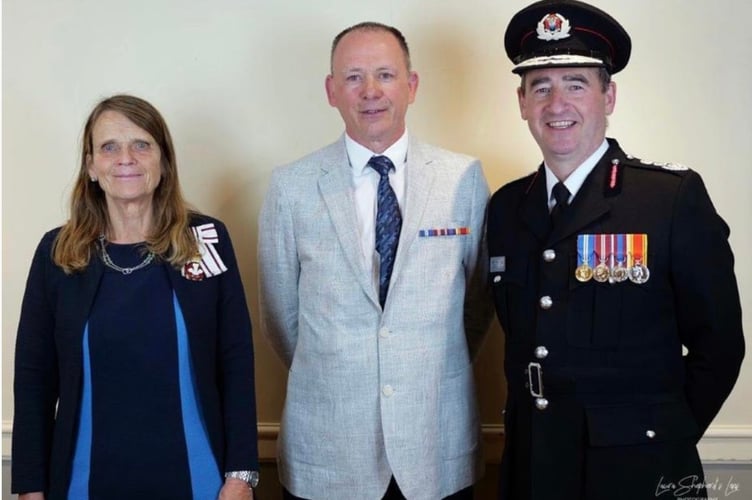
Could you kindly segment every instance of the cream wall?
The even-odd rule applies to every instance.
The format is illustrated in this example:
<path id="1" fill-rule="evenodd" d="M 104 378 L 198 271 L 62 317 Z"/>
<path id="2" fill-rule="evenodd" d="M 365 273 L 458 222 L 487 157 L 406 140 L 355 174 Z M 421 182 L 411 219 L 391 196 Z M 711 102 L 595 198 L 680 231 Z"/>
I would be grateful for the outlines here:
<path id="1" fill-rule="evenodd" d="M 342 28 L 366 19 L 397 25 L 406 34 L 421 81 L 417 99 L 409 114 L 409 130 L 426 140 L 480 157 L 492 189 L 534 169 L 541 157 L 518 113 L 515 96 L 517 81 L 503 52 L 503 32 L 509 19 L 527 0 L 388 0 L 384 1 L 198 0 L 4 0 L 3 5 L 2 304 L 2 389 L 3 457 L 10 453 L 14 337 L 26 275 L 33 251 L 43 232 L 65 221 L 67 200 L 78 159 L 78 141 L 85 117 L 98 98 L 117 92 L 131 92 L 152 101 L 163 113 L 175 139 L 184 191 L 196 206 L 228 223 L 237 251 L 253 317 L 257 318 L 256 268 L 257 214 L 273 167 L 292 160 L 337 138 L 343 129 L 338 114 L 326 102 L 323 84 L 331 39 Z M 627 151 L 647 159 L 682 162 L 700 171 L 719 210 L 731 226 L 747 332 L 752 331 L 752 196 L 748 195 L 752 180 L 752 35 L 744 21 L 752 17 L 749 0 L 597 0 L 598 4 L 620 20 L 633 37 L 632 63 L 617 77 L 617 105 L 609 131 Z M 752 460 L 752 374 L 747 362 L 736 390 L 702 442 L 703 458 Z M 285 374 L 259 330 L 255 332 L 259 418 L 264 438 L 262 453 L 269 457 L 284 395 Z M 502 344 L 499 328 L 494 325 L 478 364 L 483 417 L 491 455 L 496 456 L 503 390 L 500 359 Z"/>

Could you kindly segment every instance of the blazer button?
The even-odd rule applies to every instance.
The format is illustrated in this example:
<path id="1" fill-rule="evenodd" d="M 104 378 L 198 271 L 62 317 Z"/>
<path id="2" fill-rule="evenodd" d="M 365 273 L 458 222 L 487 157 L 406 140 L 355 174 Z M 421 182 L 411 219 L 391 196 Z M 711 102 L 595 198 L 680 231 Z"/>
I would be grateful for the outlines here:
<path id="1" fill-rule="evenodd" d="M 556 254 L 555 250 L 551 249 L 547 249 L 543 251 L 542 256 L 544 261 L 548 263 L 553 262 L 556 258 Z"/>
<path id="2" fill-rule="evenodd" d="M 536 358 L 541 360 L 546 358 L 547 357 L 549 353 L 548 349 L 544 346 L 538 346 L 537 348 L 536 346 L 534 353 Z"/>
<path id="3" fill-rule="evenodd" d="M 385 385 L 382 390 L 383 395 L 387 397 L 391 397 L 394 393 L 394 390 L 392 386 L 390 385 Z"/>
<path id="4" fill-rule="evenodd" d="M 649 439 L 651 439 L 655 438 L 656 434 L 656 432 L 652 430 L 647 430 L 646 435 Z"/>
<path id="5" fill-rule="evenodd" d="M 553 299 L 549 296 L 544 296 L 540 298 L 539 303 L 541 308 L 545 310 L 547 310 L 551 308 L 553 304 Z"/>
<path id="6" fill-rule="evenodd" d="M 536 408 L 539 410 L 544 410 L 548 407 L 549 401 L 545 398 L 536 398 L 535 403 Z"/>

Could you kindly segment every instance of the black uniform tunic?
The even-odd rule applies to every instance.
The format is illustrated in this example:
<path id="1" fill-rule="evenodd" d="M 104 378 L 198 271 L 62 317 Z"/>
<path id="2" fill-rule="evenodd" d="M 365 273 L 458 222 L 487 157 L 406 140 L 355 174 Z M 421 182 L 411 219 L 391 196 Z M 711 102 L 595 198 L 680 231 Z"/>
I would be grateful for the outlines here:
<path id="1" fill-rule="evenodd" d="M 609 148 L 585 181 L 555 229 L 550 227 L 544 169 L 501 188 L 490 201 L 487 238 L 491 263 L 491 281 L 497 313 L 506 336 L 505 369 L 509 390 L 505 416 L 506 442 L 502 465 L 501 499 L 650 499 L 662 488 L 696 497 L 704 495 L 702 468 L 695 445 L 727 397 L 737 377 L 744 350 L 739 296 L 733 269 L 733 256 L 727 241 L 729 229 L 715 211 L 699 175 L 691 170 L 648 165 L 625 155 L 614 140 L 609 140 Z M 574 275 L 579 262 L 576 242 L 581 234 L 646 234 L 649 278 L 645 283 L 580 281 Z"/>

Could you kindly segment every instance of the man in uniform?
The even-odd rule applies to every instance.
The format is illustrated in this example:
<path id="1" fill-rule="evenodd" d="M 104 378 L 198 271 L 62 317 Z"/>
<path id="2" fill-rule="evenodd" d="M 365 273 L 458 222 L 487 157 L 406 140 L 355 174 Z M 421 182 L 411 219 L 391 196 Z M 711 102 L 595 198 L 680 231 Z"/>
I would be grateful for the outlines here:
<path id="1" fill-rule="evenodd" d="M 618 22 L 601 10 L 576 0 L 536 1 L 512 17 L 505 35 L 505 49 L 522 81 L 517 95 L 521 113 L 542 153 L 544 160 L 535 173 L 502 187 L 491 199 L 488 218 L 490 277 L 498 317 L 506 335 L 505 369 L 508 387 L 505 421 L 507 440 L 502 461 L 500 497 L 506 499 L 648 499 L 659 495 L 705 497 L 703 472 L 696 445 L 735 384 L 744 351 L 740 302 L 728 240 L 729 228 L 715 210 L 698 173 L 678 165 L 645 163 L 624 153 L 615 140 L 605 137 L 607 118 L 615 107 L 616 88 L 610 76 L 626 67 L 631 47 L 630 37 Z"/>

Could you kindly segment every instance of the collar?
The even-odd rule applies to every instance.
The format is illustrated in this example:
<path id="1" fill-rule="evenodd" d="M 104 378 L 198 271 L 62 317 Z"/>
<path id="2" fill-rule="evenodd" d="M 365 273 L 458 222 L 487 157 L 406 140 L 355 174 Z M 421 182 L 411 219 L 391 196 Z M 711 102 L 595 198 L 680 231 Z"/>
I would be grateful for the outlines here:
<path id="1" fill-rule="evenodd" d="M 579 166 L 563 181 L 565 185 L 571 194 L 569 201 L 571 203 L 590 172 L 594 169 L 598 162 L 606 152 L 609 146 L 608 141 L 604 138 L 602 144 Z M 552 199 L 552 190 L 555 184 L 559 181 L 551 169 L 544 163 L 546 175 L 546 181 L 547 197 L 549 209 L 552 208 L 556 201 Z"/>
<path id="2" fill-rule="evenodd" d="M 395 172 L 405 167 L 408 148 L 408 133 L 406 129 L 402 136 L 382 153 L 377 154 L 357 142 L 345 133 L 345 145 L 349 160 L 355 175 L 362 175 L 371 157 L 377 155 L 383 155 L 389 157 L 395 167 Z"/>

